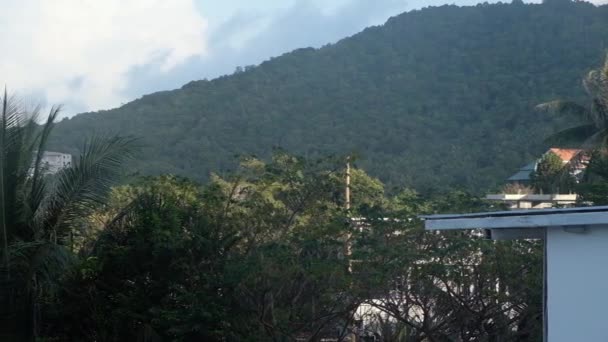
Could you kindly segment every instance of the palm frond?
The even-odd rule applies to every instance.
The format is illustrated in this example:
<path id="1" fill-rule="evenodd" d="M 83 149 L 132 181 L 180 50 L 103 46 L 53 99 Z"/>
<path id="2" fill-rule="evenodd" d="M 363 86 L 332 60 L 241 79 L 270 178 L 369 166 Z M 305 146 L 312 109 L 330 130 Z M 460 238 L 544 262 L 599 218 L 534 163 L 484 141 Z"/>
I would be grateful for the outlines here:
<path id="1" fill-rule="evenodd" d="M 594 121 L 598 127 L 608 127 L 608 55 L 603 66 L 603 67 L 589 72 L 583 80 L 583 85 L 588 95 L 592 100 L 591 113 Z"/>
<path id="2" fill-rule="evenodd" d="M 19 101 L 14 97 L 9 97 L 6 88 L 2 100 L 2 131 L 2 146 L 5 151 L 13 147 L 12 144 L 19 140 L 15 138 L 19 132 L 16 128 L 21 126 L 23 115 L 19 105 Z"/>
<path id="3" fill-rule="evenodd" d="M 32 142 L 34 145 L 28 153 L 35 155 L 32 167 L 32 173 L 30 178 L 29 193 L 26 204 L 27 208 L 30 213 L 36 213 L 41 205 L 44 198 L 46 183 L 41 180 L 44 175 L 42 167 L 42 161 L 48 140 L 56 119 L 61 109 L 60 105 L 51 108 L 46 122 L 41 131 Z"/>
<path id="4" fill-rule="evenodd" d="M 15 163 L 13 162 L 16 155 L 15 150 L 17 138 L 20 132 L 19 128 L 20 124 L 20 114 L 18 106 L 16 106 L 13 98 L 9 98 L 6 87 L 2 99 L 2 105 L 0 119 L 0 229 L 2 232 L 5 268 L 9 270 L 8 244 L 10 221 L 8 215 L 13 212 L 14 195 L 15 179 L 13 180 Z"/>
<path id="5" fill-rule="evenodd" d="M 588 149 L 586 150 L 591 150 L 597 147 L 601 147 L 608 146 L 608 129 L 602 129 L 589 136 L 589 137 L 583 146 L 583 148 Z"/>
<path id="6" fill-rule="evenodd" d="M 74 228 L 82 218 L 87 216 L 96 208 L 103 203 L 110 188 L 116 181 L 120 173 L 121 167 L 124 162 L 132 157 L 135 149 L 135 139 L 115 136 L 108 139 L 97 137 L 90 140 L 86 143 L 79 158 L 72 167 L 61 170 L 57 175 L 51 197 L 45 200 L 45 205 L 40 207 L 37 213 L 39 227 L 46 227 L 45 235 L 53 234 L 57 237 L 62 236 L 66 231 Z"/>
<path id="7" fill-rule="evenodd" d="M 608 146 L 608 137 L 606 133 L 608 129 L 608 55 L 602 68 L 590 71 L 583 79 L 583 84 L 584 88 L 591 100 L 591 104 L 588 108 L 572 102 L 559 100 L 544 103 L 535 107 L 539 110 L 548 111 L 560 114 L 565 114 L 578 119 L 579 121 L 577 126 L 563 130 L 546 139 L 556 145 L 573 144 L 586 148 L 602 146 Z"/>
<path id="8" fill-rule="evenodd" d="M 546 102 L 535 106 L 535 109 L 539 111 L 549 112 L 561 115 L 572 115 L 577 117 L 582 120 L 588 120 L 590 114 L 589 109 L 575 102 L 570 101 L 558 100 Z"/>
<path id="9" fill-rule="evenodd" d="M 608 127 L 608 101 L 604 102 L 597 98 L 594 98 L 592 101 L 590 114 L 593 121 L 597 128 Z"/>
<path id="10" fill-rule="evenodd" d="M 9 254 L 11 263 L 16 271 L 18 277 L 22 279 L 25 284 L 36 275 L 39 284 L 52 284 L 57 282 L 62 271 L 74 260 L 74 256 L 63 246 L 51 243 L 52 242 L 41 240 L 35 241 L 16 241 L 10 245 Z"/>
<path id="11" fill-rule="evenodd" d="M 5 193 L 4 160 L 4 144 L 6 128 L 6 110 L 7 106 L 6 89 L 5 90 L 3 101 L 2 112 L 2 120 L 0 130 L 0 228 L 2 231 L 5 268 L 8 270 L 10 269 L 9 265 L 8 246 L 8 235 L 6 223 Z"/>
<path id="12" fill-rule="evenodd" d="M 583 81 L 583 85 L 585 89 L 589 96 L 593 98 L 597 98 L 603 100 L 606 105 L 608 100 L 608 55 L 602 68 L 590 71 L 586 76 Z"/>
<path id="13" fill-rule="evenodd" d="M 594 135 L 597 130 L 594 124 L 585 124 L 565 129 L 553 134 L 545 139 L 545 143 L 556 146 L 583 147 L 588 141 L 590 136 Z"/>
<path id="14" fill-rule="evenodd" d="M 603 180 L 608 178 L 608 158 L 607 151 L 602 149 L 597 149 L 590 153 L 590 156 L 587 168 L 585 169 L 584 180 L 588 182 L 592 179 L 597 176 Z"/>

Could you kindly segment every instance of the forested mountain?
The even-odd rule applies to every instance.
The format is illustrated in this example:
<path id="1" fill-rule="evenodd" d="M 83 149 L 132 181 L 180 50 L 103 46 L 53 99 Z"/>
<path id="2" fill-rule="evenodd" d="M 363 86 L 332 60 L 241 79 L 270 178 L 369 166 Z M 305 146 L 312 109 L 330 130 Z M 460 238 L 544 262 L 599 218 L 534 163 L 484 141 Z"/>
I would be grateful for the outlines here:
<path id="1" fill-rule="evenodd" d="M 238 163 L 234 155 L 252 154 L 267 157 L 275 146 L 306 156 L 353 153 L 361 156 L 358 165 L 392 185 L 409 186 L 425 191 L 436 188 L 459 187 L 478 191 L 494 186 L 545 148 L 543 138 L 556 129 L 559 124 L 547 114 L 534 112 L 535 104 L 558 98 L 580 99 L 583 95 L 580 79 L 585 72 L 600 64 L 608 46 L 608 6 L 597 7 L 584 2 L 553 1 L 532 5 L 515 1 L 511 4 L 484 4 L 472 7 L 443 6 L 414 11 L 391 18 L 382 26 L 369 28 L 360 33 L 319 49 L 300 49 L 218 79 L 191 82 L 177 90 L 151 94 L 113 110 L 82 114 L 60 122 L 55 131 L 53 149 L 74 152 L 92 132 L 117 132 L 141 137 L 143 148 L 137 169 L 144 174 L 175 173 L 205 181 L 211 171 L 230 170 Z"/>

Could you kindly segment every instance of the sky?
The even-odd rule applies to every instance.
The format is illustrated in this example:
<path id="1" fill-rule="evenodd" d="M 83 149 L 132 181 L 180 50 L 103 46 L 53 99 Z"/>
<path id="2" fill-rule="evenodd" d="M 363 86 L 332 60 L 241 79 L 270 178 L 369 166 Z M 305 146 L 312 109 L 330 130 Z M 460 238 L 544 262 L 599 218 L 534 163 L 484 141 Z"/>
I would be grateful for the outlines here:
<path id="1" fill-rule="evenodd" d="M 192 80 L 210 79 L 233 72 L 237 66 L 256 65 L 263 61 L 301 47 L 320 47 L 356 33 L 369 26 L 382 24 L 390 17 L 409 10 L 445 4 L 474 5 L 477 0 L 195 0 L 4 0 L 0 20 L 3 28 L 0 32 L 0 41 L 5 43 L 0 60 L 0 78 L 12 93 L 29 102 L 37 102 L 45 105 L 60 104 L 64 106 L 63 116 L 70 116 L 82 112 L 114 108 L 149 93 L 178 88 Z M 596 4 L 608 2 L 608 0 L 593 0 Z"/>

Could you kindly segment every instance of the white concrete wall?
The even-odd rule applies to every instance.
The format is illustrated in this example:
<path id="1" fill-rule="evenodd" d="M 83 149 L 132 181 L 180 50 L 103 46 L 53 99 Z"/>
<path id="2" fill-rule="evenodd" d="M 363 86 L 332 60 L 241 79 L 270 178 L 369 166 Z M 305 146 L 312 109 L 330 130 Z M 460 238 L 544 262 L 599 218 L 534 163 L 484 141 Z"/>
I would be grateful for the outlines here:
<path id="1" fill-rule="evenodd" d="M 43 157 L 41 161 L 43 165 L 47 168 L 46 172 L 53 174 L 59 171 L 64 168 L 71 167 L 72 163 L 72 156 L 69 154 L 63 154 L 63 153 L 44 151 Z"/>
<path id="2" fill-rule="evenodd" d="M 566 232 L 561 228 L 552 227 L 547 230 L 547 286 L 548 342 L 599 341 L 608 341 L 608 226 L 600 227 L 596 226 L 583 233 Z"/>

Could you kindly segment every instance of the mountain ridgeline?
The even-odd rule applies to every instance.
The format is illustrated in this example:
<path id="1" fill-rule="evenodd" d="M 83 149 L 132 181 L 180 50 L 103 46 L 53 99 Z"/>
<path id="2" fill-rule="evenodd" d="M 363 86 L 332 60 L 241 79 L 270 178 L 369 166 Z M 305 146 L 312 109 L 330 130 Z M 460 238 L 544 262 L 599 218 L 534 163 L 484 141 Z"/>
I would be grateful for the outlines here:
<path id="1" fill-rule="evenodd" d="M 384 25 L 366 29 L 360 33 L 319 49 L 300 49 L 218 79 L 189 82 L 180 89 L 150 94 L 114 110 L 81 114 L 57 124 L 53 149 L 75 153 L 91 132 L 111 132 L 141 137 L 143 148 L 135 169 L 144 174 L 175 173 L 203 181 L 212 173 L 232 170 L 239 160 L 234 156 L 251 154 L 266 158 L 276 147 L 305 156 L 354 153 L 359 156 L 357 165 L 393 186 L 409 186 L 425 192 L 440 188 L 463 188 L 480 192 L 494 186 L 544 149 L 543 139 L 561 125 L 554 117 L 533 111 L 536 104 L 557 98 L 584 100 L 580 79 L 590 69 L 599 65 L 608 48 L 608 6 L 595 6 L 584 2 L 548 1 L 544 4 L 526 4 L 516 1 L 510 4 L 484 4 L 471 7 L 441 6 L 405 13 L 389 19 Z"/>

